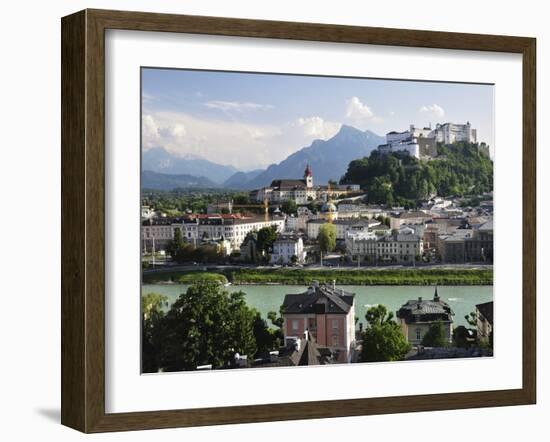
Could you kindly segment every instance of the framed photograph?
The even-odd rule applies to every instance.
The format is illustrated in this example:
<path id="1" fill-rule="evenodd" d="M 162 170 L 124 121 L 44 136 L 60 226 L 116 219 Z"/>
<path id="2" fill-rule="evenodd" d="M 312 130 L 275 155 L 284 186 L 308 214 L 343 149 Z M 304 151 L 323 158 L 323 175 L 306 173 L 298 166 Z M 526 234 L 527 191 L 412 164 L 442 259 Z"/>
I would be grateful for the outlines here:
<path id="1" fill-rule="evenodd" d="M 536 402 L 536 199 L 535 38 L 97 10 L 87 10 L 62 18 L 62 423 L 84 433 L 530 404 Z"/>

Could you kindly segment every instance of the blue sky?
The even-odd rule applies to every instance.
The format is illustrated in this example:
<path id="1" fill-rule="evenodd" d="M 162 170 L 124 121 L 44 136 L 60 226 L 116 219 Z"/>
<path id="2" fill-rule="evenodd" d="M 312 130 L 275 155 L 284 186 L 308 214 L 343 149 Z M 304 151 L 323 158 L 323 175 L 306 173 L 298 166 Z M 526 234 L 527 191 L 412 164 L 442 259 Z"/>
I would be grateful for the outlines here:
<path id="1" fill-rule="evenodd" d="M 469 120 L 478 131 L 478 140 L 487 142 L 493 149 L 493 87 L 488 85 L 305 76 L 143 68 L 142 73 L 142 105 L 143 149 L 162 147 L 177 155 L 199 157 L 222 164 L 229 164 L 241 170 L 250 170 L 281 161 L 294 152 L 308 145 L 315 139 L 328 139 L 336 133 L 343 123 L 382 135 L 392 130 L 403 131 L 411 124 L 418 126 L 447 122 L 464 123 Z"/>

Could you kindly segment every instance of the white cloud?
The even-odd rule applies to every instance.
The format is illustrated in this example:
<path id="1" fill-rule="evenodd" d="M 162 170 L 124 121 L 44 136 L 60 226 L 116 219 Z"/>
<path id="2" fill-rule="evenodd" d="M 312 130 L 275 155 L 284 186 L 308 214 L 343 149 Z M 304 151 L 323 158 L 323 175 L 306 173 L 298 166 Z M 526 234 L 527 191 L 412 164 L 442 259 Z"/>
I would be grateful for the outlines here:
<path id="1" fill-rule="evenodd" d="M 267 110 L 273 108 L 273 106 L 268 104 L 262 104 L 250 102 L 223 101 L 218 100 L 214 100 L 203 103 L 205 106 L 212 109 L 215 109 L 227 112 L 240 112 L 252 110 Z"/>
<path id="2" fill-rule="evenodd" d="M 297 126 L 301 128 L 305 137 L 311 137 L 315 139 L 323 139 L 325 140 L 330 138 L 336 134 L 340 128 L 341 124 L 324 120 L 324 119 L 318 116 L 314 116 L 310 117 L 303 117 L 299 118 L 296 122 Z"/>
<path id="3" fill-rule="evenodd" d="M 142 118 L 142 136 L 143 148 L 148 149 L 157 146 L 161 138 L 157 124 L 154 118 L 150 115 L 144 115 Z"/>
<path id="4" fill-rule="evenodd" d="M 270 140 L 280 135 L 280 130 L 274 126 L 259 125 L 213 119 L 199 119 L 186 113 L 158 111 L 144 114 L 142 118 L 142 138 L 144 151 L 153 147 L 162 147 L 173 154 L 181 156 L 198 156 L 220 164 L 232 165 L 241 169 L 246 169 L 268 164 L 274 160 L 277 153 L 276 146 L 271 145 Z"/>
<path id="5" fill-rule="evenodd" d="M 291 154 L 308 145 L 315 139 L 328 139 L 335 135 L 340 128 L 340 123 L 327 121 L 318 116 L 304 117 L 285 123 L 276 125 L 265 125 L 215 119 L 199 119 L 189 114 L 177 112 L 151 111 L 142 116 L 142 137 L 144 151 L 153 147 L 162 147 L 174 154 L 181 156 L 197 156 L 221 164 L 232 165 L 237 168 L 243 170 L 267 166 L 281 161 Z"/>
<path id="6" fill-rule="evenodd" d="M 350 97 L 346 102 L 346 117 L 351 125 L 363 130 L 369 129 L 372 124 L 379 124 L 383 122 L 383 118 L 374 114 L 371 108 L 357 97 Z"/>
<path id="7" fill-rule="evenodd" d="M 367 119 L 373 117 L 373 112 L 366 104 L 362 103 L 358 97 L 352 97 L 346 101 L 346 117 L 353 119 Z"/>
<path id="8" fill-rule="evenodd" d="M 423 113 L 429 113 L 437 117 L 442 117 L 446 114 L 443 108 L 437 104 L 433 103 L 435 104 L 429 105 L 424 105 L 420 107 L 419 111 Z"/>
<path id="9" fill-rule="evenodd" d="M 149 103 L 156 100 L 156 97 L 153 95 L 145 91 L 142 91 L 142 96 L 141 96 L 143 103 Z"/>

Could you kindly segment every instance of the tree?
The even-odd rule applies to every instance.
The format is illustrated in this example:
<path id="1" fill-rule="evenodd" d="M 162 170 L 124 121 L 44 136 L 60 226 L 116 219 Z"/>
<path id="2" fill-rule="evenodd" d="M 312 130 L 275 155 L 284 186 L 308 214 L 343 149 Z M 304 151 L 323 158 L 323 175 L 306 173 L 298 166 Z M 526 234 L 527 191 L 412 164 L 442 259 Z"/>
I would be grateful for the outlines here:
<path id="1" fill-rule="evenodd" d="M 233 203 L 237 205 L 246 205 L 251 204 L 251 202 L 248 194 L 244 193 L 239 193 L 234 195 L 233 199 Z"/>
<path id="2" fill-rule="evenodd" d="M 428 347 L 447 347 L 449 343 L 446 331 L 443 322 L 438 321 L 431 325 L 428 331 L 424 336 L 422 340 L 422 345 Z"/>
<path id="3" fill-rule="evenodd" d="M 291 199 L 286 201 L 282 204 L 282 211 L 287 214 L 289 215 L 293 214 L 296 215 L 297 213 L 297 206 L 295 200 Z"/>
<path id="4" fill-rule="evenodd" d="M 141 300 L 141 311 L 144 319 L 150 318 L 156 316 L 162 315 L 163 307 L 166 307 L 168 304 L 168 299 L 165 295 L 157 293 L 151 293 L 142 295 Z"/>
<path id="5" fill-rule="evenodd" d="M 266 353 L 279 347 L 279 343 L 282 338 L 282 332 L 279 330 L 270 329 L 268 326 L 266 321 L 261 317 L 260 313 L 256 311 L 256 315 L 254 321 L 254 337 L 255 335 L 257 349 L 256 356 Z"/>
<path id="6" fill-rule="evenodd" d="M 183 239 L 182 233 L 180 228 L 175 228 L 174 233 L 174 237 L 169 247 L 169 251 L 171 255 L 174 259 L 180 249 L 181 250 L 185 245 L 185 243 Z"/>
<path id="7" fill-rule="evenodd" d="M 194 259 L 195 247 L 190 244 L 184 243 L 182 246 L 176 249 L 172 252 L 172 256 L 173 260 L 179 263 L 186 262 L 190 261 Z"/>
<path id="8" fill-rule="evenodd" d="M 164 314 L 163 307 L 167 306 L 168 298 L 164 295 L 156 293 L 149 293 L 141 296 L 142 332 L 142 372 L 157 372 L 159 367 L 159 362 L 158 358 L 162 341 L 160 330 L 161 325 Z"/>
<path id="9" fill-rule="evenodd" d="M 283 320 L 282 316 L 277 317 L 277 313 L 273 311 L 269 311 L 267 316 L 268 318 L 272 323 L 274 325 L 279 328 L 282 328 L 284 323 L 284 318 Z"/>
<path id="10" fill-rule="evenodd" d="M 159 368 L 165 371 L 195 370 L 197 366 L 211 364 L 215 368 L 227 367 L 233 360 L 235 353 L 253 355 L 258 351 L 255 333 L 258 333 L 257 312 L 246 305 L 243 292 L 229 293 L 218 284 L 206 283 L 199 283 L 191 286 L 175 302 L 162 320 L 162 327 L 158 334 L 162 343 L 159 353 Z"/>
<path id="11" fill-rule="evenodd" d="M 467 323 L 471 326 L 475 328 L 477 328 L 477 314 L 474 312 L 470 312 L 469 314 L 464 316 L 465 319 Z"/>
<path id="12" fill-rule="evenodd" d="M 393 323 L 393 318 L 394 316 L 392 311 L 388 312 L 386 307 L 380 304 L 369 308 L 365 315 L 365 318 L 368 324 L 374 326 L 378 325 L 382 325 L 390 323 Z"/>
<path id="13" fill-rule="evenodd" d="M 277 228 L 274 226 L 268 226 L 270 227 L 265 227 L 259 230 L 257 236 L 257 246 L 259 251 L 264 254 L 269 252 L 272 248 L 273 244 L 277 237 Z"/>
<path id="14" fill-rule="evenodd" d="M 194 260 L 200 262 L 216 262 L 223 258 L 223 254 L 220 251 L 218 246 L 214 244 L 207 244 L 199 246 L 190 253 L 190 257 Z"/>
<path id="15" fill-rule="evenodd" d="M 322 225 L 319 229 L 317 240 L 318 240 L 321 251 L 325 253 L 330 252 L 334 250 L 336 246 L 336 228 L 333 224 L 327 223 Z"/>
<path id="16" fill-rule="evenodd" d="M 363 339 L 361 355 L 361 361 L 366 362 L 374 362 L 402 360 L 411 347 L 402 332 L 399 326 L 393 319 L 393 312 L 388 313 L 386 307 L 382 305 L 378 305 L 369 309 L 366 314 L 367 326 L 363 334 Z"/>
<path id="17" fill-rule="evenodd" d="M 456 347 L 463 348 L 467 348 L 471 347 L 474 340 L 473 339 L 471 334 L 471 330 L 462 325 L 457 327 L 453 331 L 453 343 Z"/>
<path id="18" fill-rule="evenodd" d="M 284 320 L 282 314 L 283 308 L 281 305 L 279 313 L 279 316 L 277 316 L 277 313 L 273 311 L 268 312 L 267 316 L 269 320 L 276 328 L 272 331 L 275 339 L 274 348 L 280 347 L 284 341 L 284 334 L 283 330 Z"/>

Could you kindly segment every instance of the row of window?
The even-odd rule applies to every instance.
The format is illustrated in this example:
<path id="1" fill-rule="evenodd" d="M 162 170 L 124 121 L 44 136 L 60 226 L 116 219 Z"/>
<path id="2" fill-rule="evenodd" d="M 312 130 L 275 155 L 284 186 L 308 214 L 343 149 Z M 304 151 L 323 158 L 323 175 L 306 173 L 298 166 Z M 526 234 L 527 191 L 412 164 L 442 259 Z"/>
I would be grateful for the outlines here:
<path id="1" fill-rule="evenodd" d="M 299 326 L 300 320 L 298 319 L 293 319 L 291 323 L 293 332 L 295 332 L 299 330 Z M 332 325 L 332 329 L 334 330 L 338 330 L 339 326 L 340 320 L 336 319 L 331 320 Z M 309 328 L 316 327 L 316 325 L 315 321 L 310 319 L 309 324 Z"/>

